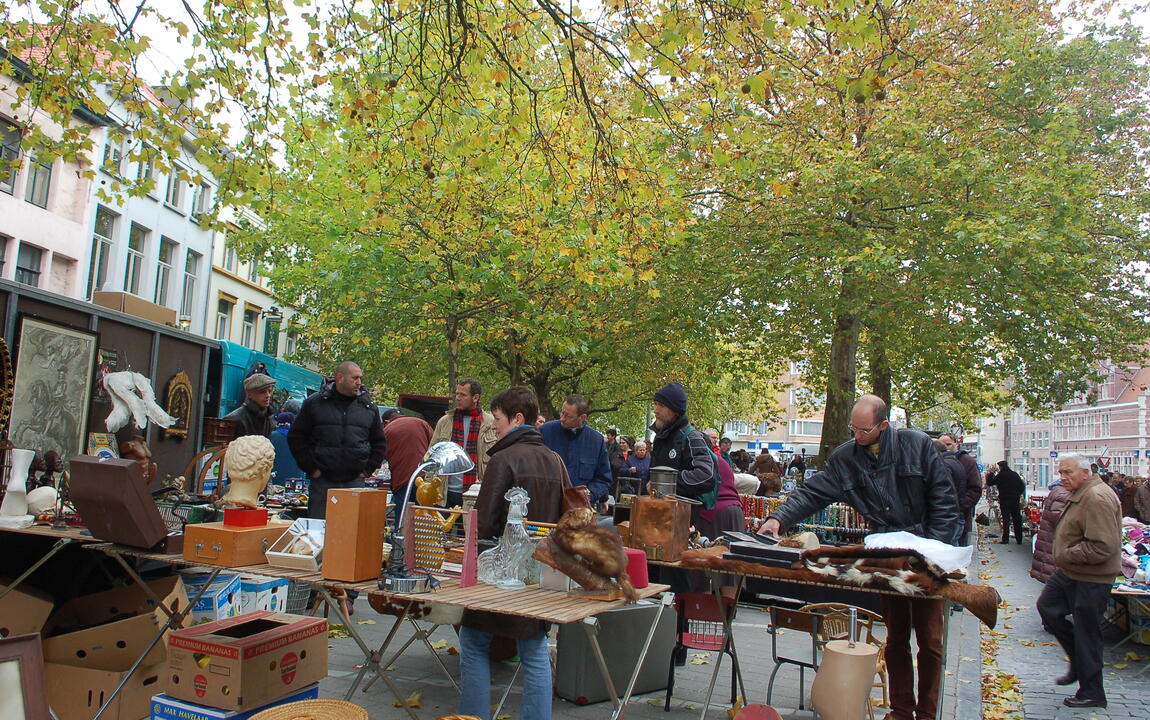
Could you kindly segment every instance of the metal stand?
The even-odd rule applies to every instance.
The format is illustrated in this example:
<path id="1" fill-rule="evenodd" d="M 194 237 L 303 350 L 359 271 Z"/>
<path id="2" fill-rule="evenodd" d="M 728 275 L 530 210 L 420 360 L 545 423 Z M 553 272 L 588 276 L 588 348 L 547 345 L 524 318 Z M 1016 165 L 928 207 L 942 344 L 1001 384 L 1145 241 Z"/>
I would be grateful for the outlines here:
<path id="1" fill-rule="evenodd" d="M 708 572 L 713 594 L 716 600 L 717 607 L 723 619 L 725 640 L 730 652 L 735 675 L 741 696 L 745 700 L 747 696 L 735 645 L 731 620 L 731 614 L 726 612 L 719 580 L 719 574 Z M 719 651 L 709 684 L 707 693 L 700 718 L 704 719 L 709 708 L 725 652 Z M 737 589 L 740 593 L 745 579 L 740 575 Z"/>
<path id="2" fill-rule="evenodd" d="M 13 590 L 40 567 L 66 546 L 75 541 L 70 538 L 60 538 L 53 544 L 52 548 L 27 570 L 19 576 L 9 585 L 0 590 L 0 599 Z"/>
<path id="3" fill-rule="evenodd" d="M 614 711 L 610 720 L 618 720 L 623 717 L 637 681 L 647 654 L 656 632 L 663 610 L 674 602 L 674 593 L 666 592 L 660 596 L 659 605 L 654 617 L 634 668 L 623 695 L 619 698 L 607 667 L 597 636 L 597 623 L 594 616 L 583 621 L 593 653 L 614 706 Z"/>
<path id="4" fill-rule="evenodd" d="M 103 716 L 143 661 L 171 626 L 181 627 L 182 622 L 209 587 L 223 568 L 215 567 L 197 593 L 182 610 L 178 609 L 174 612 L 168 608 L 130 564 L 126 562 L 120 554 L 111 548 L 100 548 L 113 557 L 127 573 L 133 582 L 137 583 L 167 616 L 167 620 L 159 629 L 148 645 L 125 674 L 118 685 L 105 701 L 93 718 L 97 720 Z"/>

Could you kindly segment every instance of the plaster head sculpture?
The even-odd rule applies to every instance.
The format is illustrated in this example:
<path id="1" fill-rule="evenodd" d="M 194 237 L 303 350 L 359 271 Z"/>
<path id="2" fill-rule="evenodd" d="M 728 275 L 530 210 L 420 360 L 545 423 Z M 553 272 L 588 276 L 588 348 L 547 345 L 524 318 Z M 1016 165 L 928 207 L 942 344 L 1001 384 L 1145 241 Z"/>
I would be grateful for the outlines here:
<path id="1" fill-rule="evenodd" d="M 258 496 L 265 488 L 270 478 L 275 456 L 274 447 L 268 438 L 258 435 L 239 437 L 228 444 L 225 457 L 225 469 L 230 482 L 228 490 L 220 503 L 252 508 L 258 508 Z"/>

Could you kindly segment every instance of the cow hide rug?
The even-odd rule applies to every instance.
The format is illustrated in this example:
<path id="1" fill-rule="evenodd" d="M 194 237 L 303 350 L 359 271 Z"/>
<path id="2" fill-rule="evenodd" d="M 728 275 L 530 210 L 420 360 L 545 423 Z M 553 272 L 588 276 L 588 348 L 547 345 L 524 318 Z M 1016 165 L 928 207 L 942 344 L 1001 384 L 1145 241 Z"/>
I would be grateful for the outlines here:
<path id="1" fill-rule="evenodd" d="M 836 585 L 858 589 L 881 590 L 914 597 L 940 597 L 960 604 L 991 629 L 995 627 L 1000 596 L 992 586 L 974 585 L 948 577 L 935 565 L 915 551 L 898 549 L 868 548 L 862 545 L 841 546 L 823 546 L 805 551 L 800 562 L 789 568 L 769 567 L 761 564 L 722 557 L 727 548 L 721 546 L 685 552 L 678 564 L 686 568 L 705 569 L 774 580 Z"/>

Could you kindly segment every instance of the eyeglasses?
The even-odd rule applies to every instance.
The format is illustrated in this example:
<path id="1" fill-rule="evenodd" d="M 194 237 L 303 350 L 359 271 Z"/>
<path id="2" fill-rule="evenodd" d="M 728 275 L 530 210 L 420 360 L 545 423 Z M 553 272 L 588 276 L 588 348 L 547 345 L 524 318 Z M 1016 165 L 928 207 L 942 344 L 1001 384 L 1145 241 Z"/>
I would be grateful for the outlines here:
<path id="1" fill-rule="evenodd" d="M 881 421 L 869 428 L 858 428 L 852 424 L 848 424 L 848 431 L 852 434 L 868 434 L 872 432 L 881 425 Z"/>

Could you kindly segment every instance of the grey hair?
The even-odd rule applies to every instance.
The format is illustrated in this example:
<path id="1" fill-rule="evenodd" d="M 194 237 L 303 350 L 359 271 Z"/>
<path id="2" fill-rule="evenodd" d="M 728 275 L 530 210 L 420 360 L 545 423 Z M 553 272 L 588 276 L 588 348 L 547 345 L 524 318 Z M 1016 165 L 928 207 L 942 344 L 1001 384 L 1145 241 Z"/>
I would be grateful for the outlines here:
<path id="1" fill-rule="evenodd" d="M 635 443 L 634 447 L 637 448 L 641 446 L 644 447 L 648 447 L 648 443 L 644 440 L 640 440 Z"/>
<path id="2" fill-rule="evenodd" d="M 1086 457 L 1080 453 L 1074 452 L 1070 452 L 1064 454 L 1060 453 L 1058 459 L 1059 465 L 1066 462 L 1073 463 L 1077 469 L 1090 470 L 1091 465 L 1091 461 Z"/>

